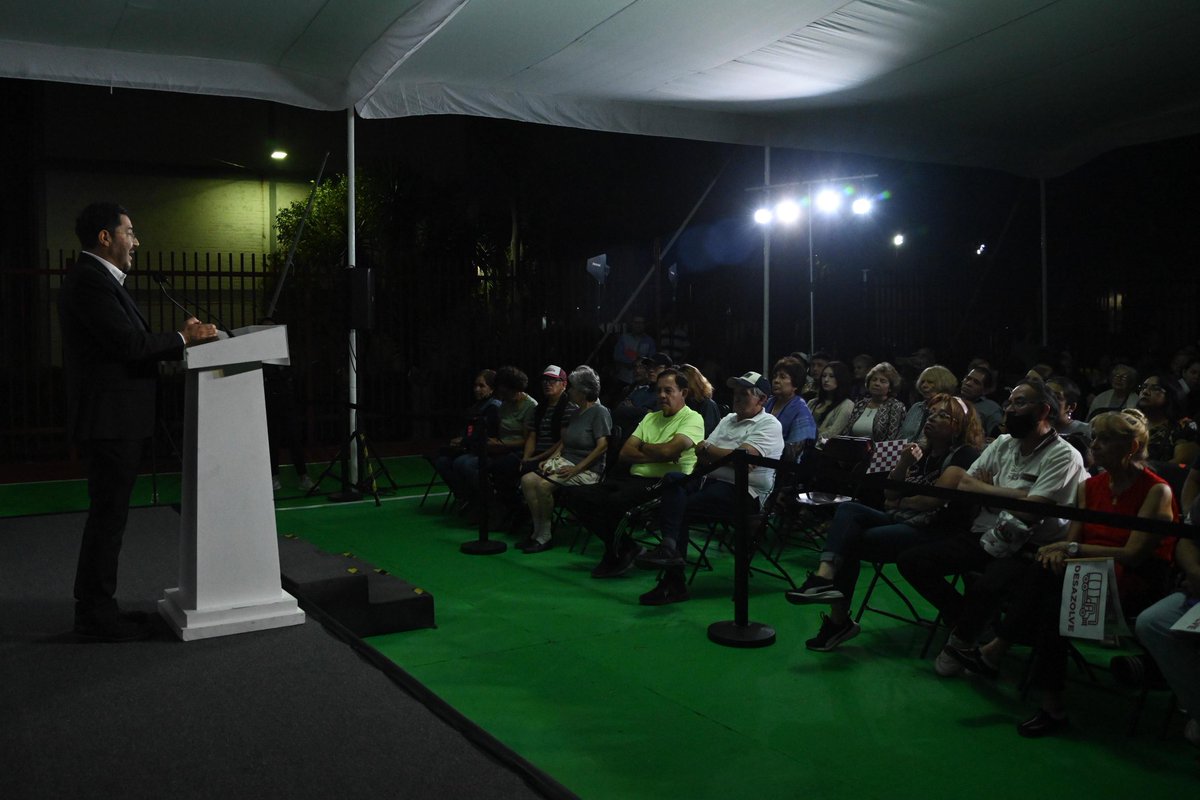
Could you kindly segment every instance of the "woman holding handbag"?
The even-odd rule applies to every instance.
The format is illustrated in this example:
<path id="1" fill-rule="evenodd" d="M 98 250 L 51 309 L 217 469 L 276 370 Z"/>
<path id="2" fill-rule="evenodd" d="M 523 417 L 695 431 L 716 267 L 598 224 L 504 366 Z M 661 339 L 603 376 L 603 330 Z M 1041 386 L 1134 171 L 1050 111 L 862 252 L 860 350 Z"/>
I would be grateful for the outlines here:
<path id="1" fill-rule="evenodd" d="M 968 525 L 972 510 L 931 496 L 889 494 L 883 511 L 850 501 L 838 506 L 815 574 L 811 572 L 801 588 L 785 593 L 788 601 L 795 604 L 830 603 L 830 614 L 822 614 L 822 626 L 817 636 L 805 643 L 810 650 L 827 651 L 858 634 L 861 627 L 850 618 L 850 603 L 862 561 L 891 562 L 904 549 L 942 537 Z M 983 431 L 974 407 L 961 399 L 941 392 L 927 401 L 929 412 L 920 441 L 906 445 L 889 479 L 953 489 L 978 456 L 983 445 Z"/>

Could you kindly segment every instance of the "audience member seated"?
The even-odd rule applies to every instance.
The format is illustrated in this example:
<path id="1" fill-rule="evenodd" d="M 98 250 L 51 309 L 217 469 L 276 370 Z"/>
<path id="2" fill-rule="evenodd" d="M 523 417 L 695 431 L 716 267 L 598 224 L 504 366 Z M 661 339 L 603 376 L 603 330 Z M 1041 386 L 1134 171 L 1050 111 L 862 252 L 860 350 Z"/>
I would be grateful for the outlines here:
<path id="1" fill-rule="evenodd" d="M 959 490 L 1063 506 L 1072 502 L 1078 486 L 1087 476 L 1079 451 L 1060 438 L 1050 422 L 1058 414 L 1057 401 L 1041 382 L 1021 382 L 1014 388 L 1004 408 L 1008 432 L 991 442 L 957 485 Z M 1039 546 L 1065 538 L 1066 522 L 1058 517 L 1042 517 L 984 507 L 975 517 L 969 532 L 908 549 L 898 555 L 896 563 L 903 578 L 940 612 L 944 621 L 953 629 L 962 617 L 963 597 L 945 577 L 987 570 L 993 562 L 1011 557 L 1023 550 L 1030 555 Z M 952 675 L 962 670 L 957 661 L 944 651 L 934 665 L 940 675 Z M 975 644 L 953 636 L 950 644 L 965 650 Z M 988 579 L 987 572 L 974 583 L 978 584 Z"/>
<path id="2" fill-rule="evenodd" d="M 666 369 L 659 374 L 657 382 L 660 410 L 646 415 L 619 451 L 620 460 L 631 465 L 629 476 L 609 479 L 600 483 L 574 488 L 564 499 L 583 525 L 604 543 L 605 551 L 600 563 L 591 572 L 593 578 L 613 578 L 627 571 L 641 550 L 626 532 L 617 532 L 626 511 L 652 498 L 651 491 L 666 474 L 674 472 L 690 475 L 696 463 L 695 445 L 704 439 L 702 417 L 685 404 L 689 389 L 687 380 L 678 370 Z"/>
<path id="3" fill-rule="evenodd" d="M 833 361 L 827 364 L 820 377 L 820 393 L 807 403 L 818 426 L 818 439 L 825 439 L 843 434 L 848 426 L 854 402 L 849 396 L 851 381 L 850 371 L 843 362 Z"/>
<path id="4" fill-rule="evenodd" d="M 534 420 L 538 402 L 525 393 L 529 380 L 524 372 L 513 366 L 505 366 L 498 369 L 495 378 L 495 396 L 501 401 L 498 409 L 499 423 L 496 435 L 488 439 L 487 450 L 489 459 L 488 472 L 492 488 L 505 492 L 515 490 L 520 472 L 521 458 L 528 436 L 535 427 Z M 499 508 L 492 506 L 489 513 L 489 521 L 497 527 L 506 527 L 507 521 L 503 517 L 511 511 L 511 505 L 502 502 Z M 464 499 L 469 501 L 477 494 L 478 480 L 463 484 Z M 475 514 L 483 514 L 495 492 L 489 498 L 479 498 L 481 503 Z"/>
<path id="5" fill-rule="evenodd" d="M 1003 414 L 999 404 L 986 395 L 995 390 L 995 374 L 985 363 L 971 366 L 961 382 L 960 395 L 969 402 L 974 404 L 982 425 L 985 437 L 992 438 L 997 435 Z"/>
<path id="6" fill-rule="evenodd" d="M 629 330 L 621 334 L 614 343 L 613 356 L 614 375 L 618 388 L 635 384 L 635 368 L 639 361 L 650 356 L 655 350 L 654 340 L 645 332 L 646 324 L 644 316 L 635 314 L 630 320 Z"/>
<path id="7" fill-rule="evenodd" d="M 884 512 L 851 501 L 838 506 L 815 574 L 811 572 L 801 588 L 785 593 L 788 601 L 797 604 L 830 603 L 830 614 L 823 614 L 819 634 L 805 643 L 810 650 L 829 651 L 858 634 L 861 627 L 851 618 L 851 600 L 863 560 L 874 562 L 894 562 L 899 553 L 916 545 L 934 541 L 969 527 L 974 510 L 969 503 L 950 503 L 935 497 L 916 495 L 903 496 L 889 490 Z M 906 445 L 889 478 L 954 490 L 970 466 L 977 460 L 983 446 L 983 435 L 975 409 L 960 398 L 943 392 L 928 398 L 929 412 L 920 441 Z"/>
<path id="8" fill-rule="evenodd" d="M 803 384 L 802 362 L 789 356 L 779 359 L 772 369 L 771 396 L 766 400 L 765 411 L 775 417 L 782 427 L 785 445 L 786 460 L 795 461 L 806 444 L 817 438 L 817 426 L 810 408 L 797 391 Z"/>
<path id="9" fill-rule="evenodd" d="M 567 373 L 556 365 L 548 365 L 543 371 L 541 380 L 543 397 L 543 402 L 535 409 L 533 425 L 526 439 L 523 455 L 523 472 L 527 471 L 545 460 L 561 439 L 562 431 L 578 408 L 567 396 Z"/>
<path id="10" fill-rule="evenodd" d="M 1186 415 L 1194 419 L 1200 417 L 1200 359 L 1192 357 L 1182 373 L 1182 378 L 1188 389 L 1185 399 Z"/>
<path id="11" fill-rule="evenodd" d="M 559 486 L 580 486 L 598 482 L 604 472 L 609 435 L 612 431 L 612 422 L 609 410 L 599 403 L 600 379 L 593 369 L 585 365 L 575 369 L 568 378 L 568 400 L 576 410 L 567 419 L 560 438 L 538 461 L 535 471 L 528 472 L 521 477 L 521 489 L 533 520 L 533 529 L 530 537 L 517 546 L 528 554 L 543 552 L 552 547 L 552 523 L 554 507 L 554 493 Z"/>
<path id="12" fill-rule="evenodd" d="M 958 387 L 958 380 L 949 369 L 941 365 L 934 364 L 923 369 L 916 380 L 916 389 L 921 399 L 910 406 L 901 426 L 898 438 L 911 442 L 916 441 L 923 431 L 927 413 L 926 406 L 927 400 L 937 394 L 954 394 Z"/>
<path id="13" fill-rule="evenodd" d="M 661 545 L 636 559 L 639 568 L 663 570 L 663 576 L 652 590 L 640 596 L 639 602 L 644 605 L 662 605 L 690 599 L 684 575 L 689 534 L 688 516 L 696 515 L 732 520 L 737 510 L 734 467 L 726 464 L 704 475 L 669 474 L 664 481 L 659 510 L 659 520 L 662 538 Z M 700 464 L 706 466 L 716 463 L 738 449 L 766 458 L 779 459 L 784 447 L 783 429 L 778 419 L 764 409 L 770 384 L 759 373 L 749 372 L 738 378 L 731 378 L 726 384 L 733 389 L 733 412 L 725 416 L 710 436 L 697 444 L 695 451 Z M 773 488 L 775 469 L 751 465 L 749 472 L 749 496 L 756 512 Z"/>
<path id="14" fill-rule="evenodd" d="M 901 377 L 889 362 L 880 362 L 871 369 L 866 377 L 867 395 L 855 403 L 843 434 L 858 437 L 869 437 L 877 442 L 897 439 L 906 411 L 905 405 L 893 395 L 900 389 Z"/>
<path id="15" fill-rule="evenodd" d="M 806 401 L 816 397 L 820 388 L 820 377 L 828 363 L 837 359 L 832 354 L 822 351 L 815 351 L 808 360 L 808 375 L 806 383 L 807 393 L 801 393 Z"/>
<path id="16" fill-rule="evenodd" d="M 634 364 L 632 382 L 625 393 L 617 402 L 612 410 L 614 424 L 626 431 L 633 429 L 645 414 L 655 410 L 658 405 L 655 384 L 658 373 L 671 363 L 664 354 L 656 353 L 640 359 Z"/>
<path id="17" fill-rule="evenodd" d="M 1017 726 L 1021 736 L 1034 738 L 1058 732 L 1068 724 L 1064 701 L 1067 654 L 1066 640 L 1059 634 L 1059 616 L 1065 560 L 1071 558 L 1114 558 L 1118 593 L 1124 613 L 1135 614 L 1162 597 L 1175 539 L 1101 524 L 1071 522 L 1066 540 L 1040 546 L 1035 563 L 1011 558 L 990 565 L 989 572 L 1002 570 L 1008 573 L 1011 599 L 994 638 L 980 648 L 948 647 L 946 652 L 972 673 L 995 678 L 1001 659 L 1017 637 L 1032 638 L 1039 649 L 1031 677 L 1032 684 L 1043 692 L 1040 712 Z M 1145 466 L 1148 435 L 1144 416 L 1134 408 L 1120 412 L 1106 412 L 1093 419 L 1094 436 L 1092 447 L 1095 463 L 1105 471 L 1078 486 L 1076 504 L 1080 508 L 1164 521 L 1179 520 L 1169 485 Z M 959 641 L 972 642 L 981 635 L 1000 599 L 984 595 L 992 581 L 979 581 L 967 591 L 963 616 L 954 632 Z"/>
<path id="18" fill-rule="evenodd" d="M 693 365 L 684 363 L 675 367 L 688 381 L 689 389 L 687 399 L 687 405 L 693 410 L 700 414 L 704 424 L 705 435 L 710 434 L 721 420 L 721 411 L 713 398 L 714 390 L 712 385 L 706 377 Z"/>
<path id="19" fill-rule="evenodd" d="M 1088 421 L 1103 412 L 1135 407 L 1138 401 L 1138 393 L 1134 388 L 1137 384 L 1138 375 L 1136 369 L 1124 364 L 1116 364 L 1111 370 L 1109 376 L 1109 384 L 1111 388 L 1104 390 L 1093 399 L 1088 409 Z"/>
<path id="20" fill-rule="evenodd" d="M 1195 539 L 1180 539 L 1175 552 L 1175 564 L 1183 576 L 1179 589 L 1145 610 L 1137 618 L 1135 630 L 1138 639 L 1151 655 L 1182 708 L 1186 709 L 1189 718 L 1184 730 L 1185 738 L 1200 749 L 1200 636 L 1194 633 L 1170 630 L 1172 626 L 1200 601 L 1200 546 Z M 1196 525 L 1196 514 L 1192 513 L 1192 524 Z"/>
<path id="21" fill-rule="evenodd" d="M 870 354 L 859 354 L 853 358 L 851 363 L 852 381 L 849 385 L 849 396 L 852 401 L 856 402 L 867 394 L 866 385 L 866 378 L 867 374 L 877 361 Z"/>
<path id="22" fill-rule="evenodd" d="M 1061 436 L 1066 437 L 1074 435 L 1080 435 L 1090 442 L 1091 434 L 1091 429 L 1088 423 L 1074 418 L 1081 396 L 1080 388 L 1072 379 L 1061 375 L 1050 376 L 1046 383 L 1047 389 L 1055 396 L 1059 404 L 1059 412 L 1052 423 Z"/>
<path id="23" fill-rule="evenodd" d="M 1137 408 L 1147 417 L 1149 430 L 1148 460 L 1156 471 L 1163 472 L 1168 467 L 1178 468 L 1180 464 L 1190 464 L 1200 453 L 1200 447 L 1197 443 L 1197 427 L 1195 421 L 1183 416 L 1183 404 L 1178 388 L 1169 375 L 1158 374 L 1150 377 L 1138 388 Z"/>
<path id="24" fill-rule="evenodd" d="M 464 425 L 459 435 L 451 439 L 448 446 L 441 449 L 433 459 L 434 468 L 444 482 L 461 502 L 465 502 L 478 482 L 479 445 L 498 435 L 500 401 L 494 395 L 496 371 L 486 368 L 476 376 L 472 387 L 475 401 L 465 412 Z"/>

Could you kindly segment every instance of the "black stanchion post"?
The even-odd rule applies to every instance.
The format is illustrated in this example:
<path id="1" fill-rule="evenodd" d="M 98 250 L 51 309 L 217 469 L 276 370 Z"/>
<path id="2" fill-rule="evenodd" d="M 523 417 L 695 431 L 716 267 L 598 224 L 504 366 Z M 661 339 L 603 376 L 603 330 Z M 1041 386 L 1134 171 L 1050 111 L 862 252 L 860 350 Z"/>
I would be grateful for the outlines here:
<path id="1" fill-rule="evenodd" d="M 477 497 L 482 506 L 481 511 L 478 535 L 477 539 L 465 542 L 459 547 L 462 553 L 472 555 L 494 555 L 506 552 L 507 544 L 500 541 L 489 540 L 488 535 L 489 518 L 488 514 L 490 487 L 489 460 L 487 450 L 487 441 L 485 437 L 479 444 L 480 449 L 479 458 L 479 480 Z"/>
<path id="2" fill-rule="evenodd" d="M 709 640 L 722 645 L 743 648 L 763 647 L 773 644 L 776 638 L 774 629 L 766 625 L 749 621 L 748 602 L 750 547 L 750 530 L 748 506 L 750 499 L 748 485 L 749 462 L 745 450 L 736 449 L 732 455 L 737 501 L 735 556 L 734 620 L 713 623 L 707 628 Z"/>

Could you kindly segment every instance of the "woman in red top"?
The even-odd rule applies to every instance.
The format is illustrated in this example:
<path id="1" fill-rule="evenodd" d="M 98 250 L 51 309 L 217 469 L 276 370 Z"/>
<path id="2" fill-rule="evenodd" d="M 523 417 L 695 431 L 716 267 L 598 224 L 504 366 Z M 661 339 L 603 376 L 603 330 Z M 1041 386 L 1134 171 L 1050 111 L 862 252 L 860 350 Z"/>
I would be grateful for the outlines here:
<path id="1" fill-rule="evenodd" d="M 1029 738 L 1059 731 L 1067 723 L 1063 697 L 1067 652 L 1065 642 L 1058 633 L 1058 603 L 1066 558 L 1113 558 L 1122 610 L 1127 615 L 1135 615 L 1165 594 L 1166 578 L 1176 539 L 1133 530 L 1077 521 L 1070 525 L 1066 541 L 1045 545 L 1037 553 L 1038 562 L 1057 576 L 1051 586 L 1039 644 L 1039 655 L 1032 678 L 1035 685 L 1042 689 L 1042 707 L 1036 716 L 1018 726 L 1018 732 Z M 1179 511 L 1168 483 L 1145 466 L 1148 435 L 1147 419 L 1137 408 L 1099 414 L 1092 422 L 1094 437 L 1091 449 L 1097 466 L 1105 470 L 1079 486 L 1078 507 L 1156 520 L 1179 521 Z"/>

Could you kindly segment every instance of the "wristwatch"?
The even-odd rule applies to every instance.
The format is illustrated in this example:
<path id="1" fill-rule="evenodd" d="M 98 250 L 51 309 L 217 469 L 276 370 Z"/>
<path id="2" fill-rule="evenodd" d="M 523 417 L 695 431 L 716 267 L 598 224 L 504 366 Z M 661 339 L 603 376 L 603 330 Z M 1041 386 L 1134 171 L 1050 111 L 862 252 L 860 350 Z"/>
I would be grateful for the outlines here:
<path id="1" fill-rule="evenodd" d="M 1073 541 L 1068 543 L 1066 551 L 1069 557 L 1078 557 L 1080 554 L 1081 546 L 1078 541 Z"/>

